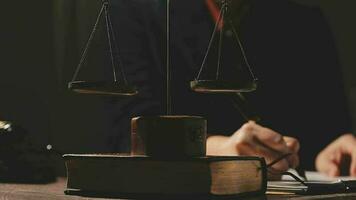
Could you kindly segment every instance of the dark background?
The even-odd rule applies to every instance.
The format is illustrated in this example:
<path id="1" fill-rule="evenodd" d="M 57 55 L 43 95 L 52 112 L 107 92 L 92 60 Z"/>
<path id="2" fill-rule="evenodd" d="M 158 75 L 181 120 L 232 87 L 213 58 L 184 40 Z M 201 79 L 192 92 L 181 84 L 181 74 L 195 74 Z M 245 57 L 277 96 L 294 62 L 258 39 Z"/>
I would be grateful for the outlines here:
<path id="1" fill-rule="evenodd" d="M 7 1 L 1 5 L 0 56 L 0 119 L 15 121 L 28 130 L 40 146 L 44 146 L 50 141 L 56 149 L 62 152 L 78 153 L 87 152 L 103 152 L 108 151 L 107 146 L 108 139 L 106 118 L 107 98 L 103 97 L 93 97 L 77 95 L 67 91 L 67 82 L 71 80 L 75 68 L 79 61 L 81 53 L 99 9 L 100 1 L 76 0 L 20 0 L 16 1 Z M 345 85 L 345 91 L 348 97 L 350 111 L 353 117 L 353 124 L 356 125 L 356 59 L 354 55 L 356 51 L 356 31 L 355 25 L 356 14 L 353 9 L 356 5 L 356 0 L 293 0 L 307 5 L 320 6 L 329 22 L 334 34 L 341 62 Z M 94 49 L 90 54 L 101 55 L 100 47 Z M 99 66 L 99 62 L 93 64 Z"/>

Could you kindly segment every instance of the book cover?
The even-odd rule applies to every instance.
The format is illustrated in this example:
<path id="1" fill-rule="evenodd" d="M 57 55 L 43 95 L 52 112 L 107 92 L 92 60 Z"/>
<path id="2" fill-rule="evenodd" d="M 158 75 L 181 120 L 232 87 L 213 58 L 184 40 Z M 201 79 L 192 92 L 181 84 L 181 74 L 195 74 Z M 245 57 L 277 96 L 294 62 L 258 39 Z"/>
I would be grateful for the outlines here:
<path id="1" fill-rule="evenodd" d="M 140 156 L 124 156 L 112 154 L 95 154 L 91 155 L 64 155 L 68 178 L 66 194 L 70 194 L 86 196 L 117 197 L 157 197 L 168 196 L 172 197 L 185 196 L 236 196 L 265 194 L 267 183 L 265 162 L 263 158 L 255 157 L 242 157 L 238 156 L 224 157 L 207 157 L 180 159 L 155 159 L 150 157 Z"/>

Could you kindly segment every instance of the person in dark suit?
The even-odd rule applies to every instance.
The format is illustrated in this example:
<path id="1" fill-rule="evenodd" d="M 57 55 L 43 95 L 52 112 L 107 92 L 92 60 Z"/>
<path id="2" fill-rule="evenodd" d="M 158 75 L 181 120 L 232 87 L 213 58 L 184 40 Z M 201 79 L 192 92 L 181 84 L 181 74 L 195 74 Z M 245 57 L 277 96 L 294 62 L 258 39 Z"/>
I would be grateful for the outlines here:
<path id="1" fill-rule="evenodd" d="M 208 154 L 215 154 L 261 155 L 269 162 L 287 152 L 297 153 L 299 149 L 298 137 L 300 142 L 303 164 L 306 169 L 313 169 L 315 156 L 327 144 L 340 135 L 349 132 L 351 128 L 343 88 L 337 54 L 329 28 L 319 9 L 300 5 L 289 1 L 281 0 L 260 1 L 256 0 L 234 0 L 231 6 L 234 25 L 239 33 L 249 61 L 258 79 L 258 89 L 254 92 L 246 94 L 246 98 L 262 119 L 261 125 L 251 122 L 246 122 L 233 105 L 229 96 L 200 94 L 195 93 L 190 89 L 189 82 L 195 78 L 201 65 L 215 23 L 214 12 L 208 5 L 209 0 L 171 0 L 171 49 L 173 114 L 201 115 L 208 119 L 208 133 L 214 135 L 208 138 Z M 141 115 L 162 115 L 165 110 L 165 1 L 156 0 L 148 1 L 142 0 L 122 1 L 112 1 L 112 9 L 120 51 L 128 80 L 139 88 L 140 96 L 128 100 L 112 101 L 114 108 L 111 112 L 113 121 L 111 142 L 114 151 L 128 151 L 129 146 L 130 118 Z M 236 53 L 230 34 L 224 34 L 224 38 L 227 43 L 224 48 L 224 69 L 226 74 L 231 74 L 236 58 L 241 58 Z M 298 157 L 294 155 L 281 162 L 274 168 L 281 171 L 298 164 Z M 214 65 L 208 62 L 208 66 Z"/>

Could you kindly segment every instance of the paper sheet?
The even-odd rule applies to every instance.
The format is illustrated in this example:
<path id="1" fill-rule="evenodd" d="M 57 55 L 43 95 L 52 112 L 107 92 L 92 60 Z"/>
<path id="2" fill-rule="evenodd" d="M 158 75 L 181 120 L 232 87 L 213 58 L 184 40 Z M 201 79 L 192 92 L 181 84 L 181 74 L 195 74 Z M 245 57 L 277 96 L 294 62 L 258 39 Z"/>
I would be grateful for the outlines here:
<path id="1" fill-rule="evenodd" d="M 329 181 L 346 180 L 356 180 L 356 177 L 344 176 L 334 177 L 330 177 L 319 172 L 311 171 L 306 171 L 306 173 L 305 173 L 308 180 L 309 181 Z M 292 177 L 288 176 L 282 176 L 282 180 L 285 181 L 289 181 L 294 180 Z M 292 169 L 288 171 L 292 173 L 296 175 L 297 175 L 297 172 L 294 170 Z"/>
<path id="2" fill-rule="evenodd" d="M 285 194 L 299 194 L 308 193 L 309 190 L 308 187 L 295 180 L 290 176 L 285 175 L 287 176 L 282 176 L 282 180 L 280 181 L 268 181 L 268 194 L 274 194 L 281 193 L 281 192 Z M 328 188 L 330 188 L 330 186 L 334 186 L 338 187 L 337 184 L 340 183 L 340 180 L 344 181 L 355 180 L 356 180 L 356 177 L 330 177 L 321 173 L 312 171 L 308 171 L 306 172 L 307 182 L 310 184 L 321 184 Z M 288 171 L 294 174 L 297 175 L 296 171 L 294 170 L 290 170 Z M 326 189 L 325 193 L 327 193 L 329 189 Z M 302 180 L 304 179 L 300 177 Z"/>

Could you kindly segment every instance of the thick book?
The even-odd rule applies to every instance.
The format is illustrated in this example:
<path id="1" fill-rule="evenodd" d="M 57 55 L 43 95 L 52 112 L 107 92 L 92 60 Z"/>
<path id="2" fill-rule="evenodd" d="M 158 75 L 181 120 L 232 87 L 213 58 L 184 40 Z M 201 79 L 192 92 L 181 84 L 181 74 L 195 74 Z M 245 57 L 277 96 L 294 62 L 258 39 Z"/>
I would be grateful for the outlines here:
<path id="1" fill-rule="evenodd" d="M 267 185 L 266 170 L 265 162 L 263 158 L 255 157 L 215 157 L 190 158 L 177 160 L 160 160 L 149 157 L 137 156 L 130 156 L 108 155 L 64 155 L 68 178 L 66 194 L 86 196 L 115 197 L 158 197 L 167 196 L 171 197 L 190 196 L 230 196 L 261 195 L 265 194 Z"/>

